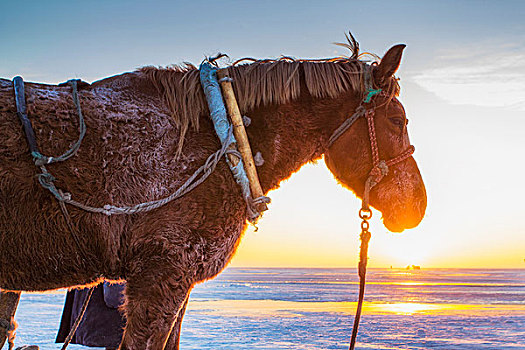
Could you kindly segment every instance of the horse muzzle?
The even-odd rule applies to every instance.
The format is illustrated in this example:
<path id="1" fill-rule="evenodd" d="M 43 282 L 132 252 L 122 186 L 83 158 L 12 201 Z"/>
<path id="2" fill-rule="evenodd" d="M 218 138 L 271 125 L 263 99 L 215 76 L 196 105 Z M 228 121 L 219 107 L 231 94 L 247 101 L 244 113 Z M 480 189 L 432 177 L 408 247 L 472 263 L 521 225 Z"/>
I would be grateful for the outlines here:
<path id="1" fill-rule="evenodd" d="M 406 229 L 414 228 L 420 223 L 424 216 L 427 204 L 427 199 L 426 190 L 419 170 L 413 158 L 409 158 L 403 162 L 393 166 L 390 172 L 370 193 L 370 204 L 383 213 L 383 223 L 388 230 L 394 232 L 401 232 Z"/>

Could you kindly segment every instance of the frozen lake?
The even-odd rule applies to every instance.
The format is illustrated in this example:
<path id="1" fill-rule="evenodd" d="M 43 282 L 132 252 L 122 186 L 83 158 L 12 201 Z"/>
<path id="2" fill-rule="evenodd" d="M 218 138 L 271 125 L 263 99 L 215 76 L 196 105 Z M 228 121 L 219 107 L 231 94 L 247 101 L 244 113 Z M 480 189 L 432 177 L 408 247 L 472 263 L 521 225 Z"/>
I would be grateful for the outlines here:
<path id="1" fill-rule="evenodd" d="M 215 279 L 196 286 L 192 293 L 182 330 L 181 349 L 347 349 L 350 336 L 357 295 L 357 275 L 355 269 L 294 269 L 228 268 Z M 369 269 L 365 301 L 358 339 L 358 349 L 525 349 L 525 270 L 435 269 L 412 270 L 392 269 Z M 19 326 L 16 345 L 31 344 L 39 345 L 42 350 L 59 349 L 60 345 L 54 343 L 65 295 L 64 290 L 50 293 L 24 293 L 16 316 Z M 71 344 L 70 349 L 90 349 Z"/>

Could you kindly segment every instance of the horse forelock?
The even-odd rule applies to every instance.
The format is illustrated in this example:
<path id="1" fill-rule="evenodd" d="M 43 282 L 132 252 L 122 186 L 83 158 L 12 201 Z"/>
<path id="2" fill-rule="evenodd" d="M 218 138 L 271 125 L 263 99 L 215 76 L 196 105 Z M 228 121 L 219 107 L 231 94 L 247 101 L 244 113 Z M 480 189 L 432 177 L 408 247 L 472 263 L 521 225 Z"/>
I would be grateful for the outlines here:
<path id="1" fill-rule="evenodd" d="M 313 60 L 302 60 L 283 57 L 279 59 L 256 60 L 246 59 L 237 61 L 251 60 L 251 63 L 234 64 L 228 67 L 229 76 L 233 79 L 233 86 L 241 113 L 245 113 L 258 107 L 273 104 L 285 104 L 291 102 L 299 97 L 305 87 L 310 95 L 315 98 L 334 98 L 345 92 L 351 91 L 363 94 L 365 89 L 363 69 L 365 62 L 350 58 L 337 58 Z M 181 65 L 175 65 L 164 68 L 159 68 L 150 66 L 139 69 L 154 84 L 165 100 L 174 120 L 180 131 L 178 154 L 181 151 L 185 135 L 190 127 L 198 130 L 200 117 L 209 113 L 205 97 L 200 84 L 199 70 L 191 64 L 185 63 Z M 398 94 L 399 86 L 393 78 L 388 84 L 388 89 L 393 96 Z M 301 73 L 304 77 L 304 85 L 301 84 Z"/>

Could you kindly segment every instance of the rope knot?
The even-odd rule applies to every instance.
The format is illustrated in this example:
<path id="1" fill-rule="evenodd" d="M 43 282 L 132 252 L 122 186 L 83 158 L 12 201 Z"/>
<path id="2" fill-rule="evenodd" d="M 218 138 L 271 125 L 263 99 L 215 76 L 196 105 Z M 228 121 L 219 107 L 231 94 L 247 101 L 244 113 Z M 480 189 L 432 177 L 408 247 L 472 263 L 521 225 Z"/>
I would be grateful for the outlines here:
<path id="1" fill-rule="evenodd" d="M 35 165 L 38 167 L 48 164 L 52 162 L 53 162 L 53 157 L 48 157 L 43 155 L 39 152 L 35 151 L 34 150 L 31 154 L 34 160 Z"/>
<path id="2" fill-rule="evenodd" d="M 39 183 L 45 188 L 48 189 L 50 189 L 54 187 L 54 182 L 56 179 L 54 176 L 49 173 L 45 172 L 47 173 L 42 173 L 37 175 Z"/>
<path id="3" fill-rule="evenodd" d="M 252 202 L 253 205 L 262 204 L 267 204 L 271 203 L 271 199 L 269 197 L 265 196 L 260 196 L 260 197 L 253 199 Z"/>
<path id="4" fill-rule="evenodd" d="M 103 207 L 102 213 L 108 216 L 110 216 L 116 212 L 121 208 L 119 208 L 115 206 L 109 204 L 105 204 Z"/>
<path id="5" fill-rule="evenodd" d="M 248 216 L 248 221 L 254 224 L 255 224 L 258 219 L 261 216 L 261 212 L 258 208 L 260 204 L 267 204 L 271 203 L 271 199 L 269 197 L 265 196 L 261 196 L 254 199 L 250 197 L 246 199 L 247 204 Z"/>
<path id="6" fill-rule="evenodd" d="M 386 162 L 387 161 L 381 160 L 377 165 L 376 169 L 377 167 L 380 170 L 382 177 L 386 176 L 388 174 L 389 168 Z"/>
<path id="7" fill-rule="evenodd" d="M 63 192 L 62 190 L 58 189 L 57 190 L 58 192 L 63 199 L 63 201 L 70 201 L 72 198 L 70 193 L 68 192 Z"/>
<path id="8" fill-rule="evenodd" d="M 379 183 L 388 173 L 389 170 L 388 166 L 384 160 L 382 160 L 370 171 L 369 176 L 371 179 L 371 187 L 373 187 Z"/>

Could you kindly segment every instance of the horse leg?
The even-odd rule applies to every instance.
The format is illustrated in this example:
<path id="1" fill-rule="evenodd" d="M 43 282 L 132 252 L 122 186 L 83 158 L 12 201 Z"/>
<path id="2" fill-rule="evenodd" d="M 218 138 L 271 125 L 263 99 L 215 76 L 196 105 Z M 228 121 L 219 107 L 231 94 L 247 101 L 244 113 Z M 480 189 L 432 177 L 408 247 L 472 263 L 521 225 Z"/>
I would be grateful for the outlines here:
<path id="1" fill-rule="evenodd" d="M 11 349 L 14 338 L 14 331 L 16 327 L 16 323 L 14 321 L 14 317 L 18 304 L 20 298 L 21 292 L 14 292 L 0 291 L 0 350 L 4 345 L 7 338 Z"/>
<path id="2" fill-rule="evenodd" d="M 122 340 L 119 350 L 160 350 L 165 349 L 166 344 L 177 319 L 179 311 L 183 306 L 187 295 L 191 285 L 183 284 L 175 286 L 165 280 L 170 278 L 164 274 L 161 278 L 148 281 L 143 280 L 140 286 L 132 280 L 127 280 L 126 295 L 127 301 L 125 307 L 127 321 Z"/>
<path id="3" fill-rule="evenodd" d="M 164 349 L 179 312 L 183 306 L 190 289 L 193 285 L 194 274 L 188 266 L 193 261 L 185 259 L 182 252 L 176 250 L 181 244 L 169 240 L 174 234 L 174 230 L 159 229 L 154 236 L 150 231 L 144 230 L 143 236 L 137 238 L 130 253 L 126 288 L 125 292 L 126 300 L 124 308 L 127 322 L 124 332 L 120 350 L 160 350 Z M 167 237 L 169 239 L 157 239 Z"/>
<path id="4" fill-rule="evenodd" d="M 188 302 L 189 296 L 189 292 L 184 303 L 180 309 L 178 313 L 177 318 L 173 327 L 167 343 L 165 349 L 166 350 L 179 350 L 180 336 L 182 322 Z"/>

